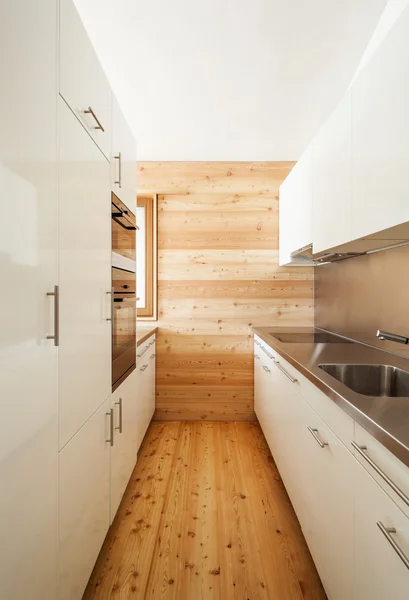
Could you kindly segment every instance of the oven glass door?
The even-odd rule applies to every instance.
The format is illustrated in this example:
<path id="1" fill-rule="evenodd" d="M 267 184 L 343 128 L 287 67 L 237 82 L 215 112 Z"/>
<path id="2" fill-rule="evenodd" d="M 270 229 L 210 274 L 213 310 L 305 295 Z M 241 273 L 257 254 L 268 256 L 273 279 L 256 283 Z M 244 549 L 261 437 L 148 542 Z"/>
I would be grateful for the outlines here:
<path id="1" fill-rule="evenodd" d="M 113 293 L 113 327 L 112 338 L 113 342 L 112 349 L 112 372 L 113 390 L 117 387 L 135 366 L 136 360 L 136 294 L 135 287 L 136 283 L 135 272 L 128 271 L 120 268 L 112 267 Z"/>

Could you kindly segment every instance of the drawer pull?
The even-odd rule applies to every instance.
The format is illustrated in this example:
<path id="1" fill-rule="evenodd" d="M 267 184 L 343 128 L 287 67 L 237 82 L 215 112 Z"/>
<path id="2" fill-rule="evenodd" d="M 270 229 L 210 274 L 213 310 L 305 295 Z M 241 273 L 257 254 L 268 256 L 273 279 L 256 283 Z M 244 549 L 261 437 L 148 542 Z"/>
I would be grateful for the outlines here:
<path id="1" fill-rule="evenodd" d="M 309 427 L 308 425 L 308 430 L 320 446 L 322 448 L 329 445 L 327 442 L 323 442 L 322 439 L 321 441 L 318 435 L 318 429 Z"/>
<path id="2" fill-rule="evenodd" d="M 408 570 L 409 570 L 409 559 L 391 535 L 397 533 L 395 528 L 391 527 L 385 527 L 381 521 L 377 521 L 377 525 L 390 544 L 398 555 Z"/>
<path id="3" fill-rule="evenodd" d="M 119 426 L 114 428 L 120 432 L 121 434 L 123 431 L 123 413 L 122 398 L 119 398 L 119 401 L 114 404 L 119 406 Z"/>
<path id="4" fill-rule="evenodd" d="M 299 382 L 298 381 L 298 379 L 294 378 L 278 361 L 274 361 L 276 366 L 277 366 L 284 375 L 293 383 Z"/>
<path id="5" fill-rule="evenodd" d="M 156 355 L 154 352 L 150 357 L 150 359 L 154 359 L 156 356 Z"/>
<path id="6" fill-rule="evenodd" d="M 269 359 L 274 360 L 274 356 L 265 349 L 264 347 L 260 346 L 261 350 L 267 355 Z"/>
<path id="7" fill-rule="evenodd" d="M 258 360 L 260 360 L 260 356 L 256 354 L 254 354 L 254 358 Z"/>
<path id="8" fill-rule="evenodd" d="M 114 444 L 114 410 L 110 408 L 110 412 L 106 412 L 106 416 L 110 416 L 110 435 L 109 439 L 106 439 L 106 442 L 110 444 L 111 448 Z"/>
<path id="9" fill-rule="evenodd" d="M 148 367 L 148 365 L 146 364 L 144 365 L 140 368 L 140 370 L 141 372 L 145 371 Z"/>
<path id="10" fill-rule="evenodd" d="M 409 505 L 409 498 L 386 474 L 369 456 L 366 452 L 368 446 L 362 445 L 361 446 L 354 442 L 351 442 L 353 447 L 371 466 L 380 476 L 394 491 L 408 507 Z"/>
<path id="11" fill-rule="evenodd" d="M 85 114 L 91 114 L 97 124 L 93 129 L 100 130 L 103 132 L 105 131 L 101 123 L 97 117 L 95 113 L 91 107 L 90 106 L 87 108 L 89 109 L 84 111 Z"/>
<path id="12" fill-rule="evenodd" d="M 259 341 L 255 339 L 254 340 L 254 344 L 257 344 L 255 345 L 260 346 L 261 345 Z"/>
<path id="13" fill-rule="evenodd" d="M 264 371 L 270 374 L 271 372 L 269 368 L 267 366 L 263 365 L 263 369 L 266 370 Z"/>

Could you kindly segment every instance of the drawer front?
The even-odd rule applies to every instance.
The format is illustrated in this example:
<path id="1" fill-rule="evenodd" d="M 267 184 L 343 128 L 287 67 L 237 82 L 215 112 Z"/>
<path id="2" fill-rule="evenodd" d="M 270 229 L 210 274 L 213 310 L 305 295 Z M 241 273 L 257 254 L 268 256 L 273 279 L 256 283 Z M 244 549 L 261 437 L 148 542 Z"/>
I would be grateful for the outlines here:
<path id="1" fill-rule="evenodd" d="M 154 346 L 156 342 L 156 334 L 154 334 L 146 340 L 140 345 L 137 348 L 137 361 L 138 361 L 144 356 L 146 352 Z"/>
<path id="2" fill-rule="evenodd" d="M 111 148 L 111 133 L 112 129 L 111 106 L 111 88 L 76 9 L 73 0 L 60 0 L 60 79 L 59 90 L 62 97 L 105 155 L 109 160 Z"/>
<path id="3" fill-rule="evenodd" d="M 360 447 L 361 452 L 357 449 L 354 450 L 356 457 L 361 464 L 409 518 L 409 468 L 399 460 L 388 450 L 361 426 L 356 423 L 354 439 L 356 445 Z M 394 489 L 395 485 L 399 490 Z"/>
<path id="4" fill-rule="evenodd" d="M 409 597 L 409 520 L 370 475 L 356 462 L 355 467 L 355 497 L 354 542 L 354 572 L 355 596 L 356 600 L 403 600 Z"/>
<path id="5" fill-rule="evenodd" d="M 286 373 L 289 381 L 296 379 L 293 385 L 302 397 L 318 414 L 322 419 L 344 444 L 350 452 L 352 451 L 351 442 L 353 441 L 354 427 L 354 420 L 348 415 L 295 368 L 284 359 L 277 351 L 272 349 L 255 335 L 255 340 L 259 341 L 261 350 L 271 355 L 278 364 L 278 367 Z"/>

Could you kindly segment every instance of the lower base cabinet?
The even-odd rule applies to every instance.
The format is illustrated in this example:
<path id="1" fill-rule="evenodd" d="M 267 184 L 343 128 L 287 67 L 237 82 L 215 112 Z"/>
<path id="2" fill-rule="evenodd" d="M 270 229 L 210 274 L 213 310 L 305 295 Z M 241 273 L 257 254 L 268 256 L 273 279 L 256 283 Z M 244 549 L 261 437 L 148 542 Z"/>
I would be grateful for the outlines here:
<path id="1" fill-rule="evenodd" d="M 361 465 L 347 446 L 347 439 L 341 441 L 333 431 L 302 396 L 301 373 L 298 382 L 284 360 L 269 348 L 264 348 L 256 339 L 254 348 L 255 362 L 255 411 L 293 505 L 329 600 L 406 600 L 409 596 L 409 519 Z M 354 438 L 354 422 L 342 412 L 338 420 L 346 424 L 350 443 Z M 317 387 L 315 399 L 324 394 Z M 333 429 L 338 429 L 332 420 Z M 313 406 L 321 406 L 318 401 Z"/>
<path id="2" fill-rule="evenodd" d="M 59 600 L 80 600 L 109 527 L 110 453 L 110 418 L 111 398 L 109 397 L 60 452 L 59 459 Z"/>
<path id="3" fill-rule="evenodd" d="M 153 339 L 153 343 L 149 343 L 146 349 L 137 362 L 138 388 L 139 393 L 138 400 L 138 414 L 137 418 L 138 424 L 138 438 L 137 449 L 139 449 L 155 410 L 155 383 L 156 361 L 156 345 Z"/>
<path id="4" fill-rule="evenodd" d="M 112 395 L 111 406 L 113 413 L 113 445 L 111 449 L 111 503 L 110 501 L 111 523 L 114 518 L 136 463 L 136 457 L 138 441 L 138 430 L 139 426 L 138 417 L 138 406 L 140 399 L 137 388 L 137 372 L 135 369 Z"/>
<path id="5" fill-rule="evenodd" d="M 409 597 L 409 520 L 367 472 L 356 462 L 355 469 L 355 512 L 354 527 L 355 599 L 386 600 L 405 600 Z M 382 525 L 387 531 L 390 542 L 381 529 Z M 406 555 L 408 564 L 403 563 Z M 400 550 L 404 556 L 398 555 Z M 397 545 L 395 549 L 391 542 Z"/>

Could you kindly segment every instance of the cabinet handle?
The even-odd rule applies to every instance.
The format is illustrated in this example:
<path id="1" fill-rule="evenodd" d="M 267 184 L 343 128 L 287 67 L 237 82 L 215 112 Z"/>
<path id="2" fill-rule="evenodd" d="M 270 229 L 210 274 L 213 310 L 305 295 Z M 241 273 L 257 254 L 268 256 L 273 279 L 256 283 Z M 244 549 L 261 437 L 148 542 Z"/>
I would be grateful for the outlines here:
<path id="1" fill-rule="evenodd" d="M 118 181 L 117 179 L 114 183 L 118 185 L 120 189 L 122 186 L 122 163 L 121 152 L 118 152 L 118 155 L 114 156 L 114 159 L 116 159 L 119 161 L 118 170 Z"/>
<path id="2" fill-rule="evenodd" d="M 156 355 L 154 352 L 150 357 L 150 359 L 152 359 L 156 357 Z"/>
<path id="3" fill-rule="evenodd" d="M 140 371 L 145 371 L 148 366 L 146 363 L 145 365 L 143 365 L 140 369 Z"/>
<path id="4" fill-rule="evenodd" d="M 351 442 L 353 447 L 371 466 L 380 476 L 394 491 L 408 507 L 409 505 L 409 497 L 398 487 L 378 465 L 366 454 L 367 446 L 363 445 L 359 445 L 355 442 Z"/>
<path id="5" fill-rule="evenodd" d="M 96 121 L 97 125 L 94 129 L 99 130 L 100 130 L 103 132 L 105 131 L 101 123 L 97 117 L 95 113 L 91 107 L 88 107 L 88 110 L 85 110 L 84 113 L 87 114 L 91 114 L 95 121 Z"/>
<path id="6" fill-rule="evenodd" d="M 270 353 L 262 346 L 260 346 L 261 350 L 269 357 L 267 358 L 274 360 L 274 356 Z"/>
<path id="7" fill-rule="evenodd" d="M 391 534 L 397 534 L 396 529 L 392 527 L 385 527 L 381 521 L 377 521 L 377 525 L 385 537 L 398 555 L 408 570 L 409 570 L 409 559 L 394 539 Z"/>
<path id="8" fill-rule="evenodd" d="M 308 430 L 320 446 L 322 448 L 329 445 L 327 442 L 322 442 L 319 437 L 318 434 L 318 429 L 309 427 L 308 425 Z"/>
<path id="9" fill-rule="evenodd" d="M 113 315 L 113 310 L 114 310 L 113 306 L 114 296 L 114 291 L 112 287 L 111 291 L 107 291 L 106 294 L 111 296 L 110 309 L 110 317 L 106 318 L 106 321 L 112 321 Z"/>
<path id="10" fill-rule="evenodd" d="M 122 433 L 123 418 L 122 403 L 122 398 L 119 398 L 119 401 L 114 404 L 119 406 L 119 426 L 114 428 L 120 432 L 118 433 Z"/>
<path id="11" fill-rule="evenodd" d="M 110 417 L 110 438 L 105 440 L 108 444 L 109 442 L 111 447 L 114 445 L 114 411 L 113 409 L 109 409 L 111 410 L 105 414 Z"/>
<path id="12" fill-rule="evenodd" d="M 256 354 L 254 354 L 254 358 L 258 360 L 260 360 L 260 356 Z"/>
<path id="13" fill-rule="evenodd" d="M 258 340 L 254 339 L 254 344 L 258 345 L 256 346 L 261 346 L 260 342 Z"/>
<path id="14" fill-rule="evenodd" d="M 47 339 L 51 339 L 54 340 L 54 346 L 59 346 L 59 286 L 55 284 L 54 288 L 54 292 L 47 292 L 47 296 L 54 296 L 54 335 L 47 335 Z"/>
<path id="15" fill-rule="evenodd" d="M 267 366 L 263 365 L 263 369 L 268 373 L 270 374 L 271 372 L 269 368 Z"/>
<path id="16" fill-rule="evenodd" d="M 298 381 L 298 379 L 294 378 L 278 361 L 274 360 L 275 365 L 276 365 L 283 374 L 293 383 L 299 382 Z"/>

